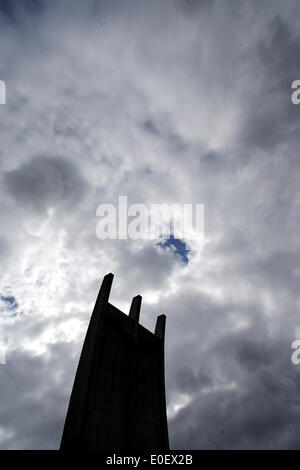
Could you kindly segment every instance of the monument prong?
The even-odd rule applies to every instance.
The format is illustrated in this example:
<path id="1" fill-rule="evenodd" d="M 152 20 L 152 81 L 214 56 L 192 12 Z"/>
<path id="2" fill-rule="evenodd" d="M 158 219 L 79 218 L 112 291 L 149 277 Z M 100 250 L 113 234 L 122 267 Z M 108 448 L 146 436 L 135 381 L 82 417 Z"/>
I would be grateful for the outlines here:
<path id="1" fill-rule="evenodd" d="M 141 295 L 136 295 L 138 296 L 133 297 L 129 313 L 129 317 L 130 317 L 136 321 L 138 324 L 139 320 L 140 313 L 141 307 L 142 299 Z"/>
<path id="2" fill-rule="evenodd" d="M 155 335 L 164 340 L 165 334 L 166 316 L 165 314 L 162 314 L 157 317 L 155 329 Z"/>

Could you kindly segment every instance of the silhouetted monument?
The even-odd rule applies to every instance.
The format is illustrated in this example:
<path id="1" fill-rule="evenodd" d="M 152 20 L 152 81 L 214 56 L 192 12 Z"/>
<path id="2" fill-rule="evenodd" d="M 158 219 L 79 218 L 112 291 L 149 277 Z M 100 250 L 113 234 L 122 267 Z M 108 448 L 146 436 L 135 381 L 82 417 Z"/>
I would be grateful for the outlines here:
<path id="1" fill-rule="evenodd" d="M 158 315 L 154 334 L 139 324 L 139 319 L 142 297 L 139 295 L 133 298 L 128 316 L 108 302 L 114 274 L 107 274 L 103 280 L 92 315 L 84 343 L 75 378 L 61 442 L 61 449 L 101 449 L 118 450 L 137 449 L 141 450 L 156 449 L 164 450 L 169 448 L 165 398 L 164 357 L 165 315 Z"/>

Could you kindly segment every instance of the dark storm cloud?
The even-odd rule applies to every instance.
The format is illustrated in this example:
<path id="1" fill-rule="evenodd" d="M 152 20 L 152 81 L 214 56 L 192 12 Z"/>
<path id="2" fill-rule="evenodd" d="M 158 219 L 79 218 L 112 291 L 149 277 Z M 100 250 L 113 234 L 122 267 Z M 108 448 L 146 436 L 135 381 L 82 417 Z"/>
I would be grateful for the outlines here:
<path id="1" fill-rule="evenodd" d="M 241 301 L 230 305 L 210 304 L 209 299 L 193 297 L 187 290 L 183 299 L 174 300 L 178 305 L 178 312 L 185 312 L 183 317 L 173 317 L 171 326 L 169 321 L 167 335 L 167 381 L 169 393 L 177 391 L 184 396 L 188 396 L 187 403 L 170 420 L 170 435 L 174 448 L 288 448 L 299 447 L 295 438 L 299 428 L 299 416 L 297 392 L 300 377 L 299 372 L 290 359 L 291 352 L 288 322 L 281 331 L 281 338 L 268 332 L 273 323 L 261 314 L 259 304 L 242 305 Z M 237 318 L 247 322 L 231 332 L 229 318 L 237 309 Z M 177 346 L 168 344 L 168 335 L 173 336 Z M 166 311 L 175 312 L 172 304 L 165 307 Z M 176 332 L 173 323 L 177 323 Z"/>
<path id="2" fill-rule="evenodd" d="M 17 23 L 19 15 L 22 11 L 32 15 L 36 15 L 40 13 L 43 8 L 44 0 L 22 0 L 22 2 L 15 0 L 0 0 L 0 13 L 5 16 L 7 20 L 13 23 Z"/>
<path id="3" fill-rule="evenodd" d="M 267 392 L 263 385 L 259 389 L 251 388 L 239 394 L 236 390 L 211 393 L 209 397 L 199 396 L 189 405 L 180 412 L 177 418 L 178 431 L 174 438 L 175 448 L 210 449 L 258 449 L 266 449 L 275 447 L 284 448 L 287 444 L 288 439 L 294 441 L 294 434 L 300 429 L 297 424 L 288 436 L 282 434 L 282 429 L 289 428 L 291 423 L 295 424 L 292 410 L 287 404 Z M 185 428 L 182 434 L 183 440 L 178 432 L 180 424 Z"/>
<path id="4" fill-rule="evenodd" d="M 176 373 L 176 381 L 180 391 L 185 392 L 192 393 L 201 390 L 202 387 L 209 387 L 212 385 L 210 377 L 206 374 L 201 372 L 195 373 L 191 367 L 186 366 L 178 369 Z"/>
<path id="5" fill-rule="evenodd" d="M 254 369 L 258 368 L 262 364 L 268 364 L 272 363 L 277 353 L 276 348 L 271 349 L 270 346 L 262 342 L 261 343 L 245 339 L 238 344 L 236 350 L 237 358 L 238 362 L 244 365 L 248 369 Z"/>
<path id="6" fill-rule="evenodd" d="M 1 449 L 10 449 L 15 447 L 14 443 L 17 439 L 20 448 L 29 449 L 39 448 L 44 449 L 57 449 L 59 445 L 63 424 L 62 416 L 66 413 L 67 399 L 66 389 L 70 392 L 73 378 L 74 370 L 68 375 L 62 366 L 61 357 L 70 355 L 70 349 L 67 344 L 58 342 L 49 350 L 47 355 L 33 356 L 27 351 L 12 351 L 8 357 L 9 365 L 3 365 L 0 369 L 0 378 L 2 386 L 2 400 L 0 408 L 1 431 L 5 431 L 7 437 L 1 442 Z M 59 382 L 62 386 L 58 387 Z"/>
<path id="7" fill-rule="evenodd" d="M 10 195 L 22 206 L 31 208 L 36 211 L 42 211 L 54 205 L 69 205 L 78 203 L 83 195 L 85 188 L 85 183 L 83 179 L 80 175 L 75 165 L 70 162 L 58 157 L 35 157 L 16 169 L 3 174 L 3 179 L 5 187 Z"/>
<path id="8" fill-rule="evenodd" d="M 253 102 L 251 106 L 252 110 L 245 121 L 245 145 L 257 147 L 263 150 L 275 150 L 277 145 L 299 140 L 299 129 L 298 108 L 291 103 L 291 84 L 299 76 L 299 67 L 297 58 L 299 53 L 299 32 L 281 18 L 277 16 L 267 25 L 266 33 L 258 40 L 252 53 L 252 57 L 255 64 L 255 70 L 260 72 L 257 77 L 253 76 Z M 245 96 L 246 102 L 248 93 L 245 89 Z"/>
<path id="9" fill-rule="evenodd" d="M 147 119 L 143 124 L 143 126 L 145 129 L 147 131 L 155 135 L 159 136 L 160 134 L 159 130 L 157 128 L 154 123 L 151 119 Z"/>
<path id="10" fill-rule="evenodd" d="M 252 271 L 252 276 L 255 272 L 259 278 L 259 281 L 267 287 L 274 289 L 278 289 L 283 288 L 292 295 L 296 295 L 299 291 L 300 281 L 299 274 L 300 256 L 294 252 L 290 252 L 287 250 L 282 250 L 262 260 L 258 265 L 250 267 L 249 271 Z"/>
<path id="11" fill-rule="evenodd" d="M 283 448 L 295 445 L 295 437 L 299 427 L 298 398 L 294 395 L 299 385 L 299 375 L 289 362 L 288 344 L 262 336 L 260 340 L 254 337 L 256 329 L 241 334 L 229 335 L 212 349 L 209 354 L 205 354 L 208 370 L 212 371 L 216 362 L 222 368 L 215 376 L 214 383 L 207 382 L 206 376 L 197 378 L 191 370 L 184 370 L 178 375 L 180 389 L 191 394 L 192 400 L 170 420 L 170 430 L 175 448 L 234 448 Z M 225 384 L 217 378 L 221 371 L 229 376 L 228 365 L 232 380 L 231 384 Z M 184 427 L 184 432 L 180 432 L 180 426 Z"/>

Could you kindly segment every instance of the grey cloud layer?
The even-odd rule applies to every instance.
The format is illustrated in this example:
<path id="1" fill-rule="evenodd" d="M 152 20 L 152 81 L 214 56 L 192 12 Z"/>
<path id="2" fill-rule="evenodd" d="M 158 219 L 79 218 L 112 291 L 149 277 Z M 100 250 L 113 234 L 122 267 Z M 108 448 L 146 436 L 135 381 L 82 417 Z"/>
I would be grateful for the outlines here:
<path id="1" fill-rule="evenodd" d="M 1 334 L 8 346 L 7 365 L 0 367 L 1 394 L 0 409 L 0 448 L 57 448 L 59 441 L 78 357 L 101 277 L 110 270 L 116 274 L 111 301 L 126 311 L 133 295 L 145 295 L 141 322 L 153 330 L 156 313 L 167 313 L 166 374 L 170 437 L 172 448 L 299 448 L 299 370 L 290 361 L 292 341 L 300 335 L 299 308 L 299 109 L 290 102 L 290 82 L 299 78 L 297 69 L 299 8 L 297 1 L 150 1 L 119 1 L 111 2 L 25 2 L 12 2 L 0 11 L 0 78 L 7 81 L 7 104 L 0 107 L 1 296 L 14 296 L 19 308 L 18 316 L 3 315 L 0 320 Z M 127 195 L 129 203 L 180 202 L 204 203 L 206 244 L 201 253 L 191 255 L 187 266 L 171 251 L 146 241 L 96 239 L 96 206 L 102 202 L 116 203 L 121 194 Z"/>

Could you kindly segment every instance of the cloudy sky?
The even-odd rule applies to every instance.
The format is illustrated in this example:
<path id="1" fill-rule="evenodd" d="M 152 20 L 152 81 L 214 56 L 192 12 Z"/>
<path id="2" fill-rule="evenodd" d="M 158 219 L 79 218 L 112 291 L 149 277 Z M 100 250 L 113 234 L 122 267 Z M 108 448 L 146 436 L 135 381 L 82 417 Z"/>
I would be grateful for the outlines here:
<path id="1" fill-rule="evenodd" d="M 167 314 L 166 349 L 166 385 L 171 449 L 300 448 L 300 367 L 291 363 L 291 343 L 300 337 L 300 159 L 300 108 L 291 103 L 291 82 L 300 78 L 299 0 L 96 0 L 0 1 L 0 79 L 6 81 L 7 103 L 0 106 L 0 196 L 1 217 L 0 240 L 0 339 L 4 364 L 0 364 L 0 449 L 58 449 L 81 346 L 102 278 L 108 271 L 115 274 L 110 301 L 127 313 L 133 295 L 143 295 L 141 323 L 153 331 L 157 314 Z M 200 250 L 196 240 L 170 243 L 163 246 L 155 240 L 98 240 L 96 208 L 101 203 L 117 204 L 119 195 L 127 195 L 129 203 L 202 203 L 205 207 L 205 242 Z"/>

